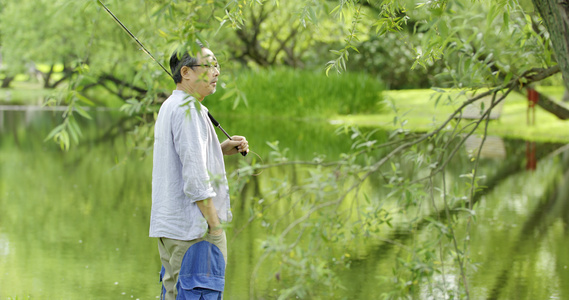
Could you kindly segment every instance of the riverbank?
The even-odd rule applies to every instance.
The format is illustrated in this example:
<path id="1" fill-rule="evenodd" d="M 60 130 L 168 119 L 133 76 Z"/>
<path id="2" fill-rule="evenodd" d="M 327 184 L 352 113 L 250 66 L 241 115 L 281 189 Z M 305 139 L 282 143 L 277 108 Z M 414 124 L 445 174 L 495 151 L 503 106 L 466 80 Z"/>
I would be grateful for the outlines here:
<path id="1" fill-rule="evenodd" d="M 20 81 L 16 81 L 12 83 L 10 88 L 0 88 L 0 105 L 42 105 L 45 100 L 44 99 L 49 96 L 54 94 L 55 91 L 50 89 L 44 89 L 40 83 L 36 83 Z"/>
<path id="2" fill-rule="evenodd" d="M 354 124 L 360 126 L 380 127 L 386 129 L 393 130 L 403 128 L 408 130 L 425 132 L 433 129 L 444 122 L 466 99 L 465 97 L 452 102 L 448 101 L 446 93 L 437 103 L 439 92 L 432 90 L 426 89 L 422 90 L 411 90 L 389 91 L 383 92 L 392 109 L 383 113 L 364 115 L 353 115 L 337 116 L 332 119 L 334 123 Z M 504 101 L 502 106 L 496 108 L 495 119 L 491 119 L 487 134 L 507 138 L 521 139 L 540 142 L 550 142 L 569 143 L 569 120 L 561 120 L 538 106 L 535 107 L 535 125 L 527 125 L 528 100 L 524 95 L 512 93 Z M 564 106 L 569 105 L 561 102 L 564 91 L 562 87 L 542 87 L 537 89 Z M 480 126 L 478 133 L 482 133 L 485 126 Z"/>
<path id="3" fill-rule="evenodd" d="M 327 77 L 322 73 L 306 71 L 269 70 L 261 72 L 246 71 L 239 74 L 235 80 L 239 85 L 237 94 L 235 87 L 221 85 L 217 93 L 207 98 L 207 107 L 218 115 L 236 114 L 242 116 L 275 116 L 287 118 L 307 118 L 330 119 L 332 123 L 349 124 L 370 127 L 378 127 L 389 130 L 401 128 L 412 131 L 426 132 L 445 121 L 466 98 L 448 101 L 449 92 L 439 97 L 440 93 L 431 89 L 387 91 L 383 91 L 383 85 L 376 79 L 364 74 L 348 74 Z M 535 125 L 528 125 L 527 118 L 528 99 L 523 95 L 512 92 L 496 111 L 488 129 L 488 135 L 542 142 L 569 143 L 569 121 L 559 119 L 538 106 L 535 109 Z M 44 100 L 58 91 L 44 89 L 37 83 L 15 82 L 11 89 L 0 89 L 0 105 L 26 105 L 41 106 Z M 541 87 L 537 89 L 566 107 L 569 105 L 560 101 L 565 90 L 561 87 Z M 228 103 L 238 94 L 242 96 L 240 103 Z M 483 125 L 478 132 L 482 133 Z"/>

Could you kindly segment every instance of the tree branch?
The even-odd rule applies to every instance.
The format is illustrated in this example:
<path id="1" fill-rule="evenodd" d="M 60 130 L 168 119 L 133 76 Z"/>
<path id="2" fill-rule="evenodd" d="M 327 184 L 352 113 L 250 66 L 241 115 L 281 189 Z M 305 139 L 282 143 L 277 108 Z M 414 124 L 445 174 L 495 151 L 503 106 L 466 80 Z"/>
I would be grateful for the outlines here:
<path id="1" fill-rule="evenodd" d="M 456 115 L 460 114 L 465 107 L 487 96 L 497 93 L 502 90 L 508 88 L 507 92 L 498 100 L 494 102 L 490 108 L 484 112 L 480 119 L 474 124 L 476 125 L 470 132 L 468 136 L 472 134 L 477 127 L 488 117 L 492 109 L 498 105 L 512 90 L 520 85 L 524 81 L 528 84 L 538 79 L 543 79 L 556 73 L 556 67 L 545 69 L 535 69 L 529 70 L 520 76 L 511 80 L 511 81 L 484 93 L 482 93 L 466 101 L 448 117 L 448 119 L 431 132 L 424 134 L 413 140 L 400 145 L 370 167 L 368 171 L 335 200 L 323 203 L 313 207 L 305 214 L 290 224 L 280 235 L 281 240 L 294 228 L 310 217 L 314 213 L 319 210 L 342 202 L 353 190 L 357 188 L 370 176 L 377 171 L 388 161 L 404 150 L 422 142 L 436 135 L 446 128 L 447 124 L 453 120 Z M 464 138 L 458 147 L 455 148 L 445 163 L 430 175 L 415 182 L 431 178 L 442 170 L 456 153 L 464 141 Z M 305 164 L 323 165 L 321 163 L 307 162 L 301 162 Z M 330 165 L 341 165 L 340 161 L 335 163 L 330 163 Z M 286 164 L 295 164 L 293 161 Z"/>
<path id="2" fill-rule="evenodd" d="M 146 89 L 138 87 L 133 84 L 117 78 L 111 74 L 103 74 L 100 78 L 100 80 L 105 80 L 110 81 L 114 83 L 118 86 L 123 86 L 128 87 L 128 88 L 141 94 L 141 96 L 145 95 L 148 91 Z"/>

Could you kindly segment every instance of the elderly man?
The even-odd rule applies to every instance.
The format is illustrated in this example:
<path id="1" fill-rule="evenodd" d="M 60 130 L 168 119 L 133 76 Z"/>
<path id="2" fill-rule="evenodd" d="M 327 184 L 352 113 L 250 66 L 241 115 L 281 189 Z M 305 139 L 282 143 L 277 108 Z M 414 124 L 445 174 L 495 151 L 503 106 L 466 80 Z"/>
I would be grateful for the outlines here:
<path id="1" fill-rule="evenodd" d="M 216 57 L 210 49 L 202 47 L 195 57 L 187 53 L 180 55 L 176 52 L 171 56 L 170 65 L 176 87 L 172 94 L 161 106 L 155 126 L 155 134 L 152 181 L 152 205 L 150 227 L 150 237 L 158 238 L 159 253 L 162 264 L 162 299 L 221 299 L 225 281 L 225 269 L 227 262 L 227 243 L 225 233 L 221 224 L 232 219 L 223 155 L 231 155 L 241 152 L 248 152 L 248 142 L 243 136 L 234 136 L 220 144 L 213 126 L 208 117 L 208 109 L 201 104 L 205 97 L 215 92 L 220 70 Z"/>

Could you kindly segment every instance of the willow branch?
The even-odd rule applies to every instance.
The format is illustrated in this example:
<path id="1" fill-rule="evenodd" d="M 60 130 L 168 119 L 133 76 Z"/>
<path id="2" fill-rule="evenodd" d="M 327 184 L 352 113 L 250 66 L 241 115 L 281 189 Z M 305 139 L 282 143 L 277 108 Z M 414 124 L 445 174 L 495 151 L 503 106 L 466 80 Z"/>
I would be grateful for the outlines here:
<path id="1" fill-rule="evenodd" d="M 490 118 L 490 114 L 485 117 L 486 121 L 483 137 L 479 147 L 474 168 L 473 167 L 473 172 L 471 182 L 471 186 L 469 204 L 469 209 L 471 212 L 473 208 L 475 189 L 476 191 L 476 178 L 480 160 L 483 147 L 487 137 L 489 125 Z M 469 239 L 472 220 L 472 216 L 473 215 L 469 214 L 467 222 L 466 237 L 464 240 L 464 244 L 463 248 L 464 248 L 465 257 L 468 257 L 469 247 L 468 249 L 470 238 Z M 496 94 L 494 94 L 492 101 L 492 107 L 488 110 L 490 110 L 494 107 L 494 103 L 496 99 Z"/>
<path id="2" fill-rule="evenodd" d="M 451 216 L 446 197 L 446 179 L 444 171 L 442 174 L 443 183 L 442 181 L 443 189 L 443 198 L 445 210 L 449 224 L 449 228 L 451 235 L 456 254 L 456 259 L 459 265 L 461 274 L 465 289 L 466 294 L 466 298 L 469 299 L 469 292 L 463 260 L 460 256 L 460 252 L 452 224 Z"/>
<path id="3" fill-rule="evenodd" d="M 513 88 L 511 88 L 502 96 L 501 96 L 499 100 L 495 101 L 487 111 L 483 113 L 481 117 L 478 121 L 474 122 L 474 127 L 467 135 L 463 137 L 459 144 L 455 147 L 451 153 L 447 158 L 431 175 L 421 178 L 415 180 L 411 182 L 411 184 L 423 181 L 436 174 L 441 172 L 448 164 L 455 155 L 460 149 L 468 137 L 470 137 L 480 125 L 484 120 L 489 119 L 490 111 L 494 108 L 501 102 L 505 99 L 507 95 L 511 92 Z"/>
<path id="4" fill-rule="evenodd" d="M 321 162 L 311 161 L 290 161 L 278 163 L 261 165 L 255 167 L 255 170 L 269 169 L 270 168 L 283 166 L 298 165 L 323 166 L 321 167 L 332 167 L 340 165 L 344 165 L 347 163 L 343 160 L 339 161 L 337 161 L 325 163 Z"/>

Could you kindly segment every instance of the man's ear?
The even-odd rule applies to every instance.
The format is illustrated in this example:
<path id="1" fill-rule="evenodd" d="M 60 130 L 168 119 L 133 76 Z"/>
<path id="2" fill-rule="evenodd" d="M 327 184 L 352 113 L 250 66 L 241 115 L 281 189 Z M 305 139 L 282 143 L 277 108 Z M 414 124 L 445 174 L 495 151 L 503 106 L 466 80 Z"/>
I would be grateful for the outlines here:
<path id="1" fill-rule="evenodd" d="M 192 70 L 192 69 L 186 66 L 182 66 L 181 70 L 180 68 L 180 73 L 183 78 L 189 79 L 189 74 Z"/>

